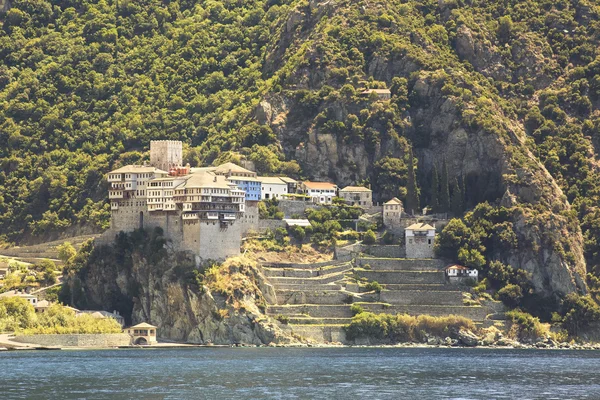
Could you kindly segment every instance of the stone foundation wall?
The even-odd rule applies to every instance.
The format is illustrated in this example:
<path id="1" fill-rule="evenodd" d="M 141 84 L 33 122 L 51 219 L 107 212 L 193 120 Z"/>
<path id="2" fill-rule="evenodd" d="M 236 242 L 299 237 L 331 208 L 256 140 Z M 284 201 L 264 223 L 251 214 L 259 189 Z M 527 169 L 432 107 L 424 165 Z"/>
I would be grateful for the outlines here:
<path id="1" fill-rule="evenodd" d="M 123 333 L 115 334 L 64 334 L 20 335 L 14 338 L 15 342 L 36 344 L 41 346 L 64 347 L 112 347 L 125 346 L 130 344 L 130 335 Z"/>
<path id="2" fill-rule="evenodd" d="M 365 246 L 363 251 L 367 254 L 371 255 L 375 257 L 390 258 L 405 258 L 406 254 L 405 247 L 400 245 L 373 245 L 371 246 Z"/>
<path id="3" fill-rule="evenodd" d="M 286 218 L 291 218 L 295 214 L 297 214 L 304 218 L 306 209 L 311 208 L 317 208 L 318 206 L 311 202 L 307 201 L 302 201 L 286 200 L 280 199 L 278 207 L 284 214 Z"/>

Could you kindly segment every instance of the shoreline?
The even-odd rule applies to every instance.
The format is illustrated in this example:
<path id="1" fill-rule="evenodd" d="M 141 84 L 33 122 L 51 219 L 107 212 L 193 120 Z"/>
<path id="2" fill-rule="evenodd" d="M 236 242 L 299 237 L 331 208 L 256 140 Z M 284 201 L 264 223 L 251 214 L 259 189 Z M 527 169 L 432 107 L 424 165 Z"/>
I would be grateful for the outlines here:
<path id="1" fill-rule="evenodd" d="M 147 346 L 132 345 L 112 347 L 63 347 L 41 346 L 37 345 L 33 346 L 24 346 L 6 347 L 0 344 L 0 353 L 5 352 L 28 351 L 61 351 L 118 350 L 154 350 L 196 348 L 209 348 L 218 349 L 235 348 L 244 349 L 257 348 L 304 349 L 359 348 L 372 349 L 376 348 L 383 349 L 471 349 L 475 350 L 479 349 L 484 350 L 526 350 L 587 351 L 600 351 L 600 344 L 576 344 L 565 347 L 555 346 L 539 347 L 535 345 L 531 345 L 521 344 L 517 346 L 510 345 L 504 346 L 485 345 L 477 346 L 473 346 L 457 345 L 453 346 L 447 345 L 432 345 L 417 343 L 402 343 L 386 345 L 352 345 L 328 343 L 302 344 L 258 345 L 248 345 L 236 344 L 224 345 L 177 343 L 166 342 Z"/>

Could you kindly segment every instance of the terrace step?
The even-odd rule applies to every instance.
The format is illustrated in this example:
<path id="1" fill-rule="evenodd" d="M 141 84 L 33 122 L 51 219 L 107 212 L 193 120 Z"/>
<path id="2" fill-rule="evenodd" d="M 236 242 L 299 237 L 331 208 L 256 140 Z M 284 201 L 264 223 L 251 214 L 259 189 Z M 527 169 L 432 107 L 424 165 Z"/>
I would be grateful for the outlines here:
<path id="1" fill-rule="evenodd" d="M 277 303 L 281 305 L 284 304 L 342 304 L 351 302 L 352 298 L 350 294 L 337 290 L 276 290 L 277 299 Z"/>
<path id="2" fill-rule="evenodd" d="M 358 276 L 366 278 L 370 281 L 376 281 L 381 284 L 444 284 L 446 281 L 444 271 L 415 271 L 393 270 L 374 271 L 368 270 L 355 270 L 355 272 Z"/>
<path id="3" fill-rule="evenodd" d="M 270 278 L 275 277 L 286 277 L 307 278 L 318 277 L 329 274 L 338 272 L 348 271 L 353 267 L 348 263 L 335 266 L 320 267 L 313 269 L 280 268 L 263 267 L 263 270 L 266 276 Z"/>
<path id="4" fill-rule="evenodd" d="M 465 317 L 477 321 L 483 321 L 492 311 L 486 307 L 476 306 L 455 306 L 421 305 L 392 305 L 380 303 L 355 303 L 360 305 L 365 311 L 377 313 L 420 315 L 443 316 L 456 315 Z M 353 316 L 349 305 L 323 305 L 305 304 L 303 305 L 288 305 L 268 306 L 267 310 L 267 314 L 272 315 L 284 315 L 288 316 L 300 314 L 304 314 L 316 318 L 350 318 Z"/>
<path id="5" fill-rule="evenodd" d="M 277 288 L 281 284 L 288 285 L 292 284 L 296 285 L 317 284 L 322 284 L 331 283 L 343 279 L 345 271 L 340 271 L 329 274 L 323 275 L 318 277 L 310 278 L 279 277 L 270 277 L 269 280 L 271 284 Z"/>
<path id="6" fill-rule="evenodd" d="M 278 283 L 274 283 L 271 281 L 272 286 L 274 287 L 276 291 L 284 290 L 307 291 L 314 291 L 321 290 L 325 291 L 332 290 L 340 290 L 342 286 L 338 284 L 334 283 L 305 283 L 296 284 Z"/>
<path id="7" fill-rule="evenodd" d="M 293 325 L 347 325 L 351 323 L 351 318 L 324 318 L 302 317 L 290 317 L 288 324 Z"/>
<path id="8" fill-rule="evenodd" d="M 386 289 L 392 291 L 416 290 L 435 291 L 450 291 L 461 292 L 463 288 L 457 285 L 441 284 L 381 284 Z"/>
<path id="9" fill-rule="evenodd" d="M 361 257 L 356 260 L 356 264 L 361 267 L 369 266 L 371 270 L 378 271 L 439 271 L 443 269 L 445 263 L 440 260 L 434 259 L 412 259 L 364 257 Z"/>
<path id="10" fill-rule="evenodd" d="M 405 290 L 400 291 L 394 290 L 385 290 L 380 293 L 379 298 L 380 301 L 396 305 L 440 305 L 463 306 L 463 297 L 462 292 L 454 291 Z"/>

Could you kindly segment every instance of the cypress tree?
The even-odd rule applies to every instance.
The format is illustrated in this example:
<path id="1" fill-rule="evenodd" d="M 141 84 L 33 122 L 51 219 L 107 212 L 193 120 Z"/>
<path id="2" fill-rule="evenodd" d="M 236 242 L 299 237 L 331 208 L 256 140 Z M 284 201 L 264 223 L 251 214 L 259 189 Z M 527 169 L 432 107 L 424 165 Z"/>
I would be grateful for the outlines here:
<path id="1" fill-rule="evenodd" d="M 451 204 L 451 210 L 455 217 L 460 216 L 463 210 L 463 203 L 462 199 L 463 199 L 462 189 L 460 184 L 458 178 L 455 178 L 453 185 Z"/>
<path id="2" fill-rule="evenodd" d="M 413 152 L 411 146 L 409 153 L 408 177 L 407 186 L 407 197 L 406 204 L 407 212 L 413 214 L 419 209 L 419 197 L 417 185 L 416 181 L 416 177 L 414 165 L 414 161 Z"/>
<path id="3" fill-rule="evenodd" d="M 439 179 L 436 165 L 434 164 L 432 169 L 431 192 L 430 208 L 433 213 L 437 212 L 439 208 L 438 194 L 439 190 Z"/>
<path id="4" fill-rule="evenodd" d="M 442 169 L 440 189 L 439 204 L 439 212 L 446 212 L 450 211 L 450 201 L 449 188 L 448 171 L 446 161 L 444 158 Z"/>

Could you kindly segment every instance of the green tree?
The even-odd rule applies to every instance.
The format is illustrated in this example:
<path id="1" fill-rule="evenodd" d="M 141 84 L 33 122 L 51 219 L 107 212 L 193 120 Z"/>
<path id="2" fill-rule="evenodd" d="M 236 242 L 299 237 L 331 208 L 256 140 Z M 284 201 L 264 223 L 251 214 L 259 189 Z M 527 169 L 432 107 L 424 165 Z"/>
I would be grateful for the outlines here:
<path id="1" fill-rule="evenodd" d="M 70 242 L 64 242 L 64 243 L 60 245 L 57 247 L 59 260 L 60 259 L 66 265 L 70 264 L 76 255 L 77 254 L 76 250 Z"/>
<path id="2" fill-rule="evenodd" d="M 419 200 L 419 191 L 417 185 L 415 166 L 415 161 L 413 155 L 412 146 L 409 151 L 408 160 L 408 171 L 407 192 L 406 207 L 406 211 L 412 214 L 418 211 L 420 207 Z"/>
<path id="3" fill-rule="evenodd" d="M 460 183 L 458 178 L 455 178 L 453 186 L 451 202 L 451 210 L 454 216 L 460 216 L 464 209 L 464 197 L 463 188 Z"/>
<path id="4" fill-rule="evenodd" d="M 371 230 L 370 229 L 366 231 L 363 238 L 363 243 L 369 245 L 371 245 L 375 243 L 376 241 L 376 237 L 375 233 Z"/>
<path id="5" fill-rule="evenodd" d="M 436 165 L 434 163 L 432 168 L 431 187 L 430 191 L 431 195 L 430 206 L 432 212 L 435 213 L 439 210 L 439 202 L 438 198 L 439 190 L 439 179 Z"/>
<path id="6" fill-rule="evenodd" d="M 442 165 L 442 170 L 440 183 L 440 187 L 439 208 L 440 212 L 449 212 L 450 210 L 449 182 L 447 164 L 445 158 Z"/>

